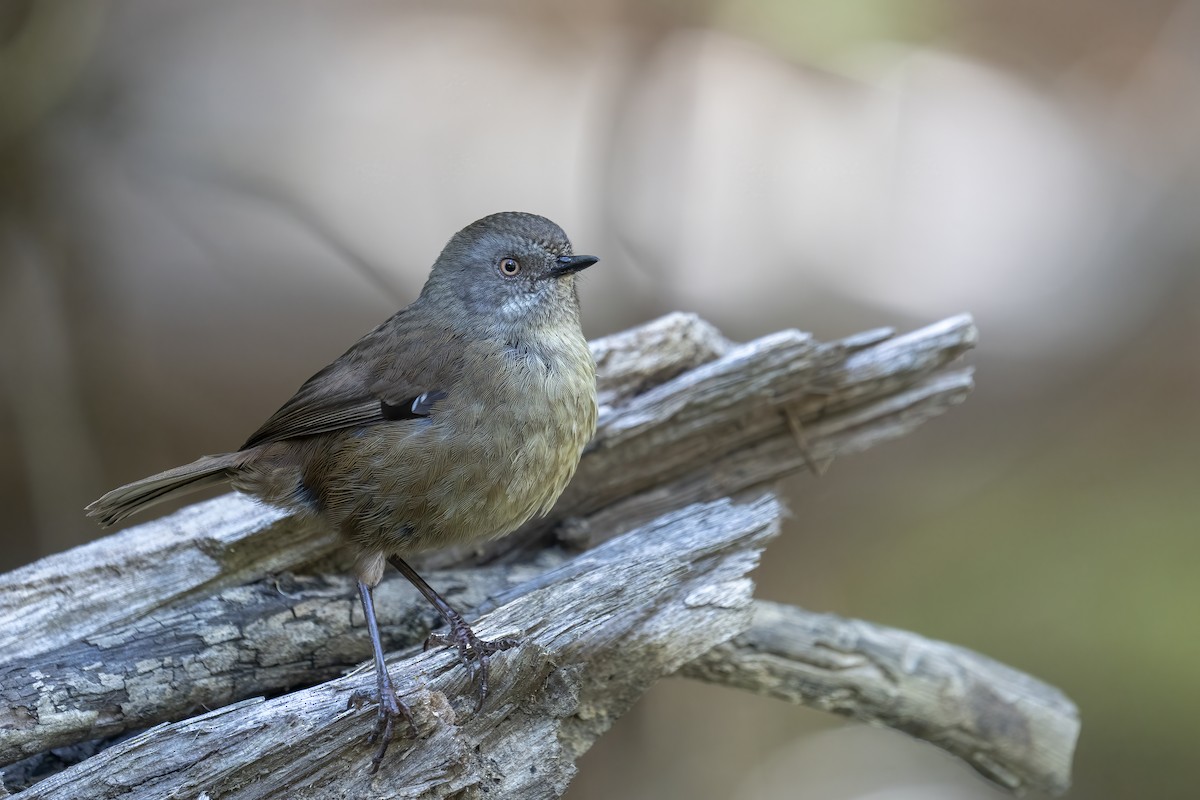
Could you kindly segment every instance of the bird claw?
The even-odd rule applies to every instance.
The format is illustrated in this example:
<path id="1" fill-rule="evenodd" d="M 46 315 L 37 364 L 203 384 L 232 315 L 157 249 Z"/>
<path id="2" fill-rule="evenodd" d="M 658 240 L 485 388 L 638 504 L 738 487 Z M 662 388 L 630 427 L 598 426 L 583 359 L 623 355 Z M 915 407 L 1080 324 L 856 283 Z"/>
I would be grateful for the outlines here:
<path id="1" fill-rule="evenodd" d="M 402 716 L 407 723 L 410 735 L 415 738 L 417 734 L 417 728 L 410 710 L 392 693 L 388 693 L 380 698 L 375 725 L 367 740 L 369 745 L 378 743 L 379 747 L 375 755 L 372 759 L 370 773 L 374 774 L 378 771 L 395 731 L 396 720 Z"/>
<path id="2" fill-rule="evenodd" d="M 389 678 L 386 687 L 379 686 L 378 705 L 375 725 L 367 740 L 368 745 L 380 744 L 371 762 L 370 773 L 375 774 L 381 765 L 395 732 L 396 720 L 402 717 L 407 722 L 410 735 L 414 738 L 418 735 L 415 721 L 410 710 L 397 696 Z M 347 704 L 347 708 L 361 709 L 364 705 L 374 699 L 368 691 L 359 689 L 352 693 Z"/>
<path id="3" fill-rule="evenodd" d="M 470 672 L 472 682 L 478 686 L 478 697 L 475 708 L 476 713 L 481 711 L 489 689 L 488 679 L 490 656 L 495 653 L 515 647 L 519 644 L 519 639 L 512 637 L 503 637 L 493 640 L 486 640 L 479 638 L 465 621 L 461 619 L 451 620 L 449 631 L 444 633 L 431 633 L 425 642 L 424 649 L 428 650 L 431 645 L 452 646 L 457 648 L 460 661 Z"/>

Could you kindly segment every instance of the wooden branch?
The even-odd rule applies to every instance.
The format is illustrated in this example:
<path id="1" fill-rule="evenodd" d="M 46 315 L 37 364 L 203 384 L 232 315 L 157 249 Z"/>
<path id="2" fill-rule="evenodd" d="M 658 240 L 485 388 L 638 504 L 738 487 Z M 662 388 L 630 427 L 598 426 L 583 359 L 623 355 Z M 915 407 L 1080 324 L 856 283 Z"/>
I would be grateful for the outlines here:
<path id="1" fill-rule="evenodd" d="M 0 665 L 35 657 L 84 639 L 96 631 L 125 621 L 188 596 L 235 586 L 264 573 L 291 568 L 335 546 L 333 534 L 305 527 L 281 512 L 234 493 L 216 501 L 197 504 L 170 516 L 101 539 L 39 561 L 0 576 Z"/>
<path id="2" fill-rule="evenodd" d="M 319 684 L 265 703 L 246 702 L 155 732 L 155 743 L 122 744 L 68 771 L 72 781 L 103 781 L 149 769 L 148 785 L 163 793 L 176 777 L 198 787 L 225 785 L 179 745 L 190 737 L 209 742 L 217 730 L 260 760 L 253 765 L 215 755 L 207 761 L 242 779 L 274 763 L 290 796 L 307 796 L 295 786 L 322 787 L 314 796 L 359 796 L 365 785 L 346 760 L 359 760 L 368 720 L 356 714 L 346 731 L 330 700 L 364 680 L 330 679 L 369 654 L 351 583 L 338 568 L 335 538 L 240 496 L 230 494 L 0 577 L 0 759 L 0 764 L 52 747 L 186 717 L 198 709 Z M 600 427 L 574 482 L 550 516 L 484 549 L 438 554 L 421 568 L 471 561 L 492 567 L 428 575 L 460 607 L 500 608 L 488 619 L 546 619 L 554 606 L 521 605 L 568 590 L 569 579 L 592 580 L 593 559 L 627 537 L 603 544 L 626 530 L 653 531 L 689 571 L 716 569 L 696 547 L 687 514 L 729 506 L 726 497 L 750 494 L 761 509 L 763 490 L 781 476 L 903 434 L 966 396 L 971 370 L 953 364 L 977 336 L 970 317 L 956 317 L 899 338 L 878 330 L 826 345 L 793 331 L 734 346 L 696 317 L 678 314 L 594 343 L 602 408 Z M 436 780 L 408 761 L 377 787 L 384 797 L 422 785 L 434 796 L 489 779 L 515 764 L 513 752 L 544 752 L 548 739 L 572 743 L 533 789 L 503 777 L 504 796 L 557 796 L 565 785 L 571 761 L 653 679 L 684 662 L 680 653 L 725 639 L 749 625 L 749 612 L 726 616 L 708 632 L 692 631 L 693 615 L 660 613 L 646 594 L 638 597 L 646 611 L 638 624 L 602 622 L 607 597 L 627 591 L 620 570 L 595 587 L 595 608 L 567 599 L 552 620 L 559 639 L 535 641 L 499 662 L 491 708 L 526 709 L 516 716 L 471 715 L 449 735 L 429 715 L 455 718 L 440 689 L 464 678 L 434 653 L 406 661 L 404 674 L 431 673 L 433 689 L 416 692 L 439 750 L 417 743 L 418 765 L 449 764 Z M 382 586 L 379 605 L 390 649 L 422 640 L 434 617 L 398 579 Z M 558 710 L 565 696 L 543 686 L 595 675 L 592 662 L 632 676 L 597 688 L 573 723 L 532 711 L 542 700 Z M 621 661 L 617 636 L 627 643 L 680 641 L 674 656 L 649 658 L 646 669 Z M 681 577 L 691 596 L 658 587 L 662 598 L 703 597 L 707 591 Z M 295 719 L 309 734 L 302 749 L 285 733 Z M 582 724 L 590 733 L 572 739 L 567 730 Z M 642 629 L 669 622 L 679 629 Z"/>
<path id="3" fill-rule="evenodd" d="M 375 777 L 367 770 L 374 749 L 365 742 L 374 717 L 374 704 L 360 710 L 347 702 L 355 690 L 373 690 L 374 678 L 368 671 L 269 700 L 249 700 L 178 723 L 153 728 L 25 791 L 23 798 L 59 798 L 61 791 L 95 800 L 209 796 L 226 798 L 463 797 L 553 798 L 561 795 L 574 772 L 574 762 L 650 684 L 745 628 L 750 623 L 752 582 L 746 577 L 767 539 L 777 532 L 783 509 L 768 491 L 750 502 L 738 505 L 726 500 L 694 505 L 610 542 L 559 567 L 520 597 L 479 620 L 475 629 L 487 638 L 524 632 L 519 648 L 495 656 L 493 693 L 481 712 L 475 714 L 468 680 L 452 652 L 438 650 L 389 662 L 403 698 L 414 710 L 421 737 L 397 742 Z"/>
<path id="4" fill-rule="evenodd" d="M 750 628 L 680 669 L 681 676 L 727 685 L 896 729 L 930 742 L 955 755 L 998 784 L 1018 795 L 1032 790 L 1060 794 L 1069 788 L 1072 757 L 1080 726 L 1077 708 L 1059 690 L 974 652 L 905 631 L 759 600 L 755 604 L 754 622 Z"/>
<path id="5" fill-rule="evenodd" d="M 188 716 L 196 711 L 337 677 L 372 656 L 355 585 L 348 573 L 305 575 L 288 573 L 229 588 L 195 602 L 158 609 L 33 659 L 0 665 L 0 763 L 7 763 L 85 738 L 105 737 Z M 439 621 L 431 606 L 396 572 L 377 588 L 377 613 L 386 648 L 396 650 L 421 644 Z M 439 571 L 426 575 L 455 604 L 465 609 L 476 607 L 487 596 L 512 588 L 507 569 L 481 568 L 468 575 L 460 571 Z M 561 553 L 554 563 L 567 560 Z"/>
<path id="6" fill-rule="evenodd" d="M 976 342 L 977 332 L 969 316 L 957 316 L 894 340 L 878 331 L 823 346 L 800 332 L 782 332 L 739 347 L 728 347 L 710 326 L 692 315 L 672 314 L 645 326 L 595 342 L 600 394 L 607 399 L 596 437 L 567 493 L 550 515 L 491 545 L 480 557 L 472 550 L 448 550 L 435 559 L 438 564 L 493 559 L 514 551 L 536 549 L 565 522 L 569 538 L 580 539 L 575 529 L 590 515 L 641 493 L 689 492 L 669 507 L 730 495 L 803 468 L 813 458 L 827 460 L 903 434 L 964 398 L 971 385 L 969 368 L 946 368 Z M 10 622 L 0 630 L 0 665 L 46 652 L 146 611 L 244 582 L 255 575 L 295 569 L 332 551 L 336 538 L 243 496 L 230 493 L 0 576 L 0 617 Z M 629 511 L 601 518 L 612 525 L 629 519 Z M 807 427 L 806 441 L 798 442 L 793 429 L 797 422 Z M 653 517 L 645 511 L 624 529 Z"/>

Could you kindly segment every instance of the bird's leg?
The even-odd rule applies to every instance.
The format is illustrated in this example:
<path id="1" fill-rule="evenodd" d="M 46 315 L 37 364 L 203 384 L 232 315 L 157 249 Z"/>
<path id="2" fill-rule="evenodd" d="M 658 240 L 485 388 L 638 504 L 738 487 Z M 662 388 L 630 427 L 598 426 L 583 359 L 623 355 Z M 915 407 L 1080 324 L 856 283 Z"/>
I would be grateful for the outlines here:
<path id="1" fill-rule="evenodd" d="M 490 655 L 496 652 L 508 649 L 518 644 L 518 640 L 507 637 L 489 641 L 479 638 L 459 613 L 426 582 L 414 569 L 398 556 L 392 555 L 388 560 L 403 576 L 407 578 L 441 615 L 449 626 L 447 634 L 431 634 L 426 643 L 426 648 L 431 643 L 457 646 L 460 659 L 470 672 L 473 680 L 478 685 L 478 699 L 476 705 L 476 713 L 481 710 L 488 691 L 488 671 Z"/>
<path id="2" fill-rule="evenodd" d="M 379 748 L 371 763 L 371 773 L 375 773 L 379 768 L 394 732 L 396 720 L 402 717 L 406 720 L 413 735 L 416 735 L 416 727 L 410 711 L 397 695 L 384 661 L 383 649 L 373 602 L 373 591 L 371 586 L 359 579 L 358 587 L 372 645 L 377 679 L 378 709 L 376 724 L 372 733 L 368 739 L 369 744 L 379 743 Z M 359 697 L 351 697 L 351 703 L 359 702 Z"/>

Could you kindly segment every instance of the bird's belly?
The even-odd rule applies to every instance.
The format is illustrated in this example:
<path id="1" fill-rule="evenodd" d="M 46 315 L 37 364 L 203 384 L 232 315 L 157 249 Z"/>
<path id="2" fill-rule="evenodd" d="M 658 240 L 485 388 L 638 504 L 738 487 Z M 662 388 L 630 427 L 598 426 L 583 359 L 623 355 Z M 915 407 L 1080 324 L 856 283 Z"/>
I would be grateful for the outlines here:
<path id="1" fill-rule="evenodd" d="M 529 403 L 526 396 L 517 401 L 496 403 L 494 398 L 458 404 L 428 419 L 374 427 L 346 440 L 343 464 L 354 465 L 341 479 L 335 478 L 326 492 L 327 515 L 363 548 L 403 554 L 507 535 L 535 515 L 548 511 L 573 475 L 584 446 L 594 432 L 596 408 L 591 391 L 575 393 L 560 393 L 546 403 Z"/>

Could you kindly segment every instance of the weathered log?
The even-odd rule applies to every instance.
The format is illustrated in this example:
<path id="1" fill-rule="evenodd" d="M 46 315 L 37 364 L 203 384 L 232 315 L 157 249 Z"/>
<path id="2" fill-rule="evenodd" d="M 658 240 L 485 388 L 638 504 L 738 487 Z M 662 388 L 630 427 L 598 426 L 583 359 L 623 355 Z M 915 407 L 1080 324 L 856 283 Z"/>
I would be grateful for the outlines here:
<path id="1" fill-rule="evenodd" d="M 296 797 L 320 783 L 319 796 L 359 796 L 366 785 L 354 777 L 364 749 L 337 718 L 303 716 L 359 682 L 334 677 L 369 654 L 350 580 L 337 571 L 334 537 L 237 495 L 227 495 L 0 577 L 0 764 L 73 742 L 184 718 L 199 710 L 310 686 L 264 703 L 244 703 L 176 724 L 94 756 L 60 779 L 104 781 L 113 769 L 132 776 L 140 763 L 159 776 L 146 786 L 223 787 L 224 796 L 278 796 L 230 788 L 274 763 L 272 790 Z M 795 331 L 735 346 L 694 316 L 674 315 L 594 343 L 602 408 L 600 427 L 574 482 L 550 516 L 478 551 L 460 550 L 427 558 L 425 568 L 470 561 L 487 567 L 428 575 L 460 608 L 499 608 L 489 621 L 519 606 L 531 624 L 541 617 L 527 598 L 570 591 L 571 576 L 581 577 L 612 537 L 637 528 L 674 543 L 681 564 L 695 558 L 687 515 L 701 509 L 737 509 L 722 498 L 748 493 L 760 498 L 748 507 L 763 508 L 762 492 L 781 476 L 905 433 L 963 398 L 970 388 L 970 370 L 954 363 L 976 340 L 970 317 L 956 317 L 899 338 L 880 330 L 825 345 Z M 556 674 L 587 676 L 597 653 L 629 670 L 612 651 L 614 631 L 597 629 L 608 594 L 624 592 L 624 573 L 608 573 L 615 585 L 597 587 L 596 607 L 576 606 L 553 641 L 539 638 L 497 663 L 495 699 L 448 734 L 431 721 L 431 736 L 404 752 L 405 770 L 383 771 L 370 796 L 444 795 L 512 771 L 512 753 L 567 734 L 574 712 L 538 717 L 526 695 Z M 888 709 L 864 701 L 854 713 L 938 742 L 1011 789 L 1066 787 L 1074 733 L 1062 723 L 1041 741 L 1066 756 L 1045 769 L 1004 742 L 990 742 L 984 714 L 975 739 L 938 738 L 941 709 L 930 709 L 915 684 L 901 702 L 878 687 L 863 687 L 863 697 L 893 697 Z M 688 629 L 642 629 L 652 621 L 694 625 L 695 618 L 655 610 L 681 596 L 660 586 L 638 625 L 617 628 L 626 641 L 651 641 L 666 654 L 638 679 L 587 699 L 593 717 L 614 718 L 655 678 L 682 664 L 689 646 L 698 654 L 748 627 L 748 611 L 711 627 L 716 639 Z M 422 639 L 435 618 L 400 581 L 390 581 L 381 589 L 380 607 L 389 648 L 406 647 Z M 255 724 L 277 729 L 239 761 L 212 756 L 194 764 L 172 750 L 190 734 L 213 741 L 210 717 L 233 742 L 257 736 Z M 591 738 L 584 736 L 562 768 L 528 781 L 501 780 L 492 796 L 556 796 Z M 461 680 L 432 654 L 406 661 L 398 676 L 435 673 L 433 690 L 417 693 L 419 706 L 449 709 L 439 692 Z M 751 689 L 736 647 L 753 629 L 689 668 L 691 675 L 722 675 Z M 410 763 L 419 751 L 421 764 L 455 764 L 438 782 Z M 492 715 L 487 708 L 526 708 L 516 729 Z M 304 719 L 308 737 L 279 736 L 280 720 Z M 547 674 L 531 651 L 552 653 L 558 668 Z M 480 756 L 452 761 L 468 744 L 480 746 Z M 823 695 L 810 687 L 799 699 L 821 706 Z M 363 715 L 353 715 L 360 738 L 371 727 Z M 449 750 L 425 751 L 431 740 L 454 743 Z M 762 543 L 754 542 L 728 552 L 752 552 Z M 995 686 L 1008 697 L 1019 682 Z M 804 643 L 776 649 L 794 656 Z M 1070 703 L 1053 711 L 1070 718 Z"/>
<path id="2" fill-rule="evenodd" d="M 452 652 L 437 650 L 389 662 L 404 700 L 414 711 L 420 736 L 396 743 L 376 776 L 367 769 L 374 750 L 365 740 L 374 716 L 373 703 L 361 709 L 349 701 L 356 690 L 373 691 L 374 680 L 369 671 L 340 678 L 270 700 L 251 699 L 178 723 L 153 728 L 25 791 L 24 798 L 86 797 L 92 800 L 177 797 L 246 798 L 479 797 L 552 798 L 561 795 L 574 772 L 574 760 L 654 682 L 750 624 L 752 582 L 746 577 L 766 540 L 777 532 L 783 509 L 769 492 L 741 505 L 725 500 L 693 505 L 564 563 L 531 590 L 476 622 L 476 630 L 487 637 L 521 634 L 521 645 L 494 658 L 492 695 L 478 714 L 466 675 Z"/>

